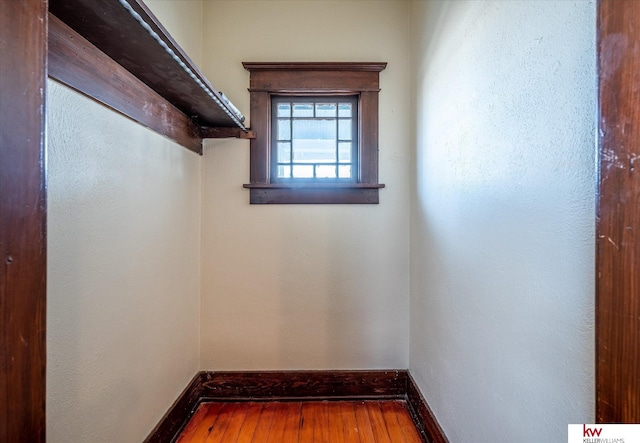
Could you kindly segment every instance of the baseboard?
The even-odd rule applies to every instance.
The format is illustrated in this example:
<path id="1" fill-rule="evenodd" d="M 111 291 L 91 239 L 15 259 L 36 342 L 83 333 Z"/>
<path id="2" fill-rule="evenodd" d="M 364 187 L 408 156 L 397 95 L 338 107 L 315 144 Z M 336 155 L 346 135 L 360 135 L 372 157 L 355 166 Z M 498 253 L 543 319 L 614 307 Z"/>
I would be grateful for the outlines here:
<path id="1" fill-rule="evenodd" d="M 406 398 L 411 413 L 418 429 L 424 438 L 426 437 L 427 441 L 431 443 L 449 443 L 448 439 L 437 421 L 435 416 L 429 406 L 419 389 L 412 376 L 408 374 Z"/>
<path id="2" fill-rule="evenodd" d="M 202 373 L 198 373 L 184 390 L 144 441 L 146 443 L 171 443 L 189 420 L 199 405 L 202 388 Z"/>
<path id="3" fill-rule="evenodd" d="M 406 370 L 387 370 L 385 371 L 275 371 L 263 372 L 204 372 L 202 383 L 202 398 L 207 399 L 269 399 L 273 400 L 284 399 L 329 398 L 333 399 L 378 398 L 401 398 L 405 395 L 408 374 Z"/>
<path id="4" fill-rule="evenodd" d="M 144 443 L 171 443 L 178 435 L 202 401 L 289 400 L 320 399 L 338 400 L 343 399 L 405 399 L 418 429 L 424 441 L 432 443 L 449 443 L 414 381 L 407 370 L 345 371 L 267 371 L 245 372 L 219 372 L 203 371 L 198 373 L 146 439 Z"/>

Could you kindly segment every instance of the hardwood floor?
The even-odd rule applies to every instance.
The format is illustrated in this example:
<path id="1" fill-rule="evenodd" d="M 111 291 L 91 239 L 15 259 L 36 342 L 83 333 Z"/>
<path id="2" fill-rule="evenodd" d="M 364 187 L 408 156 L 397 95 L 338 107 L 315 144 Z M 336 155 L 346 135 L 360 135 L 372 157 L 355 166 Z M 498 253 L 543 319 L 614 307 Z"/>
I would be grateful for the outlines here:
<path id="1" fill-rule="evenodd" d="M 401 400 L 331 401 L 257 402 L 213 402 L 201 404 L 179 437 L 176 443 L 349 443 L 421 443 L 422 441 L 408 412 L 406 402 Z"/>

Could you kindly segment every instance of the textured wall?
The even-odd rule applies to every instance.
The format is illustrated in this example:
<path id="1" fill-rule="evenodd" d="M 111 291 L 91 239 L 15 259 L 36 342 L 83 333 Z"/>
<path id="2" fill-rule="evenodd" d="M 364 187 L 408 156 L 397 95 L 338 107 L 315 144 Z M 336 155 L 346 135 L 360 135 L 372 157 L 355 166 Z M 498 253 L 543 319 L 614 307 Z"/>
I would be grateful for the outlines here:
<path id="1" fill-rule="evenodd" d="M 248 141 L 217 141 L 208 144 L 203 161 L 203 222 L 201 354 L 203 369 L 394 368 L 408 366 L 408 320 L 409 139 L 408 2 L 333 1 L 206 1 L 203 72 L 247 115 L 249 111 L 249 74 L 242 68 L 241 61 L 386 61 L 389 67 L 381 73 L 380 116 L 380 178 L 388 187 L 380 192 L 381 205 L 249 205 L 249 193 L 241 187 L 249 180 Z"/>
<path id="2" fill-rule="evenodd" d="M 135 442 L 143 439 L 198 370 L 200 213 L 200 157 L 55 82 L 49 82 L 48 133 L 49 215 L 47 369 L 47 440 L 51 442 Z"/>
<path id="3" fill-rule="evenodd" d="M 141 442 L 199 369 L 200 239 L 200 157 L 151 131 L 54 82 L 48 82 L 48 200 L 47 442 Z M 163 21 L 172 32 L 181 28 L 178 15 L 172 21 Z M 188 51 L 199 52 L 200 42 L 183 44 Z M 164 8 L 171 2 L 161 2 Z"/>
<path id="4" fill-rule="evenodd" d="M 411 242 L 411 323 L 410 368 L 452 442 L 566 442 L 567 423 L 591 422 L 594 418 L 594 385 L 593 316 L 594 294 L 595 1 L 558 1 L 416 2 L 411 2 L 413 102 L 415 139 Z"/>

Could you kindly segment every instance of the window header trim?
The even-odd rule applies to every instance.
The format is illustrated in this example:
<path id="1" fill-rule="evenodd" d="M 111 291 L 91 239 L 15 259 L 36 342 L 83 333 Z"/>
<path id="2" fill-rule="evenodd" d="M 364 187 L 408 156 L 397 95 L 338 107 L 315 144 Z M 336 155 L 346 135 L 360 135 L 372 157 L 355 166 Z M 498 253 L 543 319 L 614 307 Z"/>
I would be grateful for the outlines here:
<path id="1" fill-rule="evenodd" d="M 289 71 L 293 70 L 320 71 L 363 71 L 380 72 L 386 68 L 387 62 L 242 62 L 243 66 L 247 71 L 268 70 L 282 70 Z"/>

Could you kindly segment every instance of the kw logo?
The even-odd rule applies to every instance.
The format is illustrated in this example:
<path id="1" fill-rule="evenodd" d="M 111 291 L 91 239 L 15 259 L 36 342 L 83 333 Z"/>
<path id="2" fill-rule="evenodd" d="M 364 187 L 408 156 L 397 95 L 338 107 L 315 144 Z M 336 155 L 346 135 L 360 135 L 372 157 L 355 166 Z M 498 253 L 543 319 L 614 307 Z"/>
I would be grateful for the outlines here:
<path id="1" fill-rule="evenodd" d="M 584 425 L 583 423 L 583 437 L 600 437 L 601 431 L 602 433 L 602 428 L 587 428 L 585 423 Z"/>

